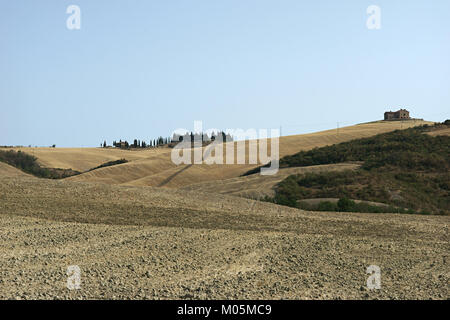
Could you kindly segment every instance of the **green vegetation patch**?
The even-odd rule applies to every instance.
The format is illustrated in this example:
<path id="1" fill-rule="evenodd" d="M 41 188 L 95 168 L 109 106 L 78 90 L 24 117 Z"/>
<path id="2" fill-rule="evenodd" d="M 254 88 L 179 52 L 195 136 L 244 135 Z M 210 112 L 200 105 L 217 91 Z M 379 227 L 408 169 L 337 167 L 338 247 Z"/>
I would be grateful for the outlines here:
<path id="1" fill-rule="evenodd" d="M 41 167 L 37 162 L 37 158 L 21 151 L 17 151 L 11 150 L 6 151 L 0 150 L 0 161 L 1 161 L 17 168 L 27 173 L 41 178 L 56 179 L 60 179 L 75 175 L 80 174 L 80 172 L 70 169 L 48 168 Z"/>
<path id="2" fill-rule="evenodd" d="M 294 167 L 357 161 L 363 161 L 361 169 L 354 171 L 311 173 L 300 175 L 291 175 L 277 185 L 275 197 L 266 200 L 281 204 L 301 208 L 298 200 L 314 198 L 331 198 L 354 199 L 378 202 L 382 202 L 398 209 L 392 212 L 411 212 L 429 214 L 443 214 L 448 215 L 450 211 L 450 136 L 439 136 L 433 137 L 422 133 L 431 129 L 427 126 L 418 127 L 381 134 L 368 138 L 354 140 L 330 146 L 300 152 L 294 155 L 285 157 L 280 160 L 280 167 Z M 372 212 L 376 210 L 361 204 L 354 204 L 351 211 Z M 325 204 L 328 212 L 331 206 Z M 338 211 L 343 211 L 333 207 Z"/>
<path id="3" fill-rule="evenodd" d="M 357 202 L 347 198 L 340 198 L 337 202 L 327 201 L 322 201 L 317 204 L 313 205 L 306 202 L 299 202 L 298 206 L 300 209 L 313 211 L 346 212 L 354 212 L 377 213 L 420 213 L 410 209 L 409 210 L 402 208 L 393 206 L 385 205 L 376 205 L 364 202 Z"/>
<path id="4" fill-rule="evenodd" d="M 72 176 L 81 174 L 82 172 L 76 171 L 71 169 L 49 168 L 41 167 L 34 156 L 21 151 L 7 150 L 8 151 L 0 150 L 0 161 L 4 162 L 21 170 L 26 173 L 33 175 L 40 178 L 55 179 L 61 179 Z M 101 168 L 129 162 L 125 159 L 118 159 L 120 160 L 109 161 L 87 171 L 87 172 Z"/>
<path id="5" fill-rule="evenodd" d="M 118 160 L 109 161 L 98 166 L 90 169 L 89 168 L 88 172 L 91 171 L 102 168 L 116 165 L 126 163 L 129 161 L 123 158 Z"/>

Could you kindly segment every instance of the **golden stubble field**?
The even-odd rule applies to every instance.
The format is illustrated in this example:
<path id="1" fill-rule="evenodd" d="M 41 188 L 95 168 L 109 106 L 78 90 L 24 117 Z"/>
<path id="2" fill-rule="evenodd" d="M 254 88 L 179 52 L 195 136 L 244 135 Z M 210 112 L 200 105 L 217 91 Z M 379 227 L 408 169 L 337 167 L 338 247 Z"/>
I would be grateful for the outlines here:
<path id="1" fill-rule="evenodd" d="M 183 298 L 214 299 L 282 299 L 379 299 L 448 299 L 449 257 L 448 216 L 309 212 L 235 196 L 250 196 L 269 192 L 276 182 L 292 172 L 280 170 L 279 176 L 264 178 L 260 176 L 236 177 L 244 168 L 220 170 L 206 165 L 192 166 L 167 181 L 172 171 L 166 172 L 168 149 L 161 149 L 137 152 L 94 148 L 81 157 L 78 169 L 95 166 L 103 162 L 124 157 L 132 162 L 113 167 L 101 169 L 94 175 L 85 174 L 65 180 L 49 180 L 32 177 L 0 162 L 0 299 L 83 299 L 88 298 L 111 299 L 172 299 Z M 282 154 L 293 153 L 303 148 L 333 143 L 333 139 L 350 139 L 357 136 L 360 126 L 340 130 L 339 137 L 332 132 L 283 138 L 281 146 Z M 49 150 L 35 148 L 35 154 L 44 165 L 60 167 L 76 161 L 81 149 L 68 149 L 70 156 L 61 156 L 52 162 L 52 152 L 58 151 L 57 156 L 65 153 L 59 149 Z M 371 264 L 381 268 L 381 290 L 368 290 L 366 269 Z M 81 269 L 81 289 L 72 291 L 67 288 L 67 268 L 75 264 Z M 291 169 L 299 172 L 321 170 L 355 169 L 359 164 L 342 164 Z M 358 133 L 365 136 L 389 129 L 382 124 L 364 124 L 366 131 Z M 156 185 L 166 180 L 165 187 L 149 186 L 149 181 Z M 195 179 L 195 173 L 208 176 Z M 134 160 L 122 154 L 133 154 Z M 215 181 L 216 177 L 229 179 Z"/>

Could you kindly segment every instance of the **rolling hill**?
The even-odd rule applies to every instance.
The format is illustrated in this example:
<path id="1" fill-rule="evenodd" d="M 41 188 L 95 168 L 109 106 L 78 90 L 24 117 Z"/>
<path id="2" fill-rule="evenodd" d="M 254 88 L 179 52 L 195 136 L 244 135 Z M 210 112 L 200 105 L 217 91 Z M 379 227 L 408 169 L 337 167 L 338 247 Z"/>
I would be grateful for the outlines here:
<path id="1" fill-rule="evenodd" d="M 128 159 L 128 163 L 96 170 L 68 178 L 72 181 L 82 181 L 99 182 L 111 184 L 122 184 L 138 186 L 160 186 L 172 188 L 182 187 L 196 183 L 234 178 L 258 166 L 249 164 L 215 165 L 176 165 L 172 163 L 170 156 L 172 149 L 166 148 L 149 149 L 136 151 L 132 150 L 124 150 L 108 148 L 20 148 L 25 152 L 33 154 L 45 167 L 70 168 L 75 170 L 84 171 L 97 166 L 107 161 L 116 160 L 123 158 Z M 339 132 L 335 129 L 315 133 L 280 137 L 280 156 L 290 155 L 302 150 L 307 150 L 359 138 L 367 137 L 401 128 L 411 127 L 431 123 L 426 121 L 413 120 L 409 121 L 379 121 L 340 128 Z"/>
<path id="2" fill-rule="evenodd" d="M 360 167 L 360 164 L 354 163 L 339 163 L 341 164 L 309 166 L 307 167 L 287 168 L 283 168 L 275 175 L 268 175 L 266 176 L 258 174 L 243 176 L 222 180 L 218 183 L 215 181 L 211 181 L 194 184 L 179 188 L 180 190 L 204 192 L 205 193 L 215 193 L 233 195 L 253 199 L 263 199 L 266 197 L 273 197 L 275 194 L 275 186 L 290 175 L 310 173 L 329 172 L 349 170 L 354 170 Z"/>
<path id="3" fill-rule="evenodd" d="M 25 176 L 29 176 L 29 175 L 18 169 L 12 166 L 2 162 L 0 162 L 0 176 L 14 177 Z"/>
<path id="4" fill-rule="evenodd" d="M 373 137 L 357 139 L 307 151 L 303 151 L 281 158 L 280 163 L 280 168 L 307 167 L 314 165 L 338 164 L 347 161 L 361 161 L 362 165 L 360 169 L 352 171 L 307 173 L 303 175 L 291 175 L 278 184 L 276 188 L 276 193 L 273 199 L 276 203 L 297 207 L 300 200 L 312 198 L 344 198 L 348 198 L 360 200 L 380 202 L 400 208 L 405 208 L 409 213 L 416 212 L 427 214 L 450 214 L 449 189 L 450 173 L 450 140 L 448 135 L 429 135 L 428 133 L 440 132 L 442 126 L 447 127 L 444 123 L 434 126 L 423 126 L 379 134 Z M 363 211 L 354 203 L 347 203 L 346 210 Z M 325 210 L 331 210 L 329 205 Z"/>
<path id="5" fill-rule="evenodd" d="M 165 148 L 142 150 L 21 148 L 37 157 L 42 166 L 68 168 L 84 171 L 114 160 L 126 158 L 129 162 L 102 168 L 60 180 L 37 178 L 0 162 L 0 299 L 278 299 L 448 299 L 448 216 L 431 216 L 388 214 L 379 215 L 339 212 L 312 212 L 244 198 L 271 194 L 278 183 L 291 174 L 352 172 L 359 170 L 360 163 L 329 164 L 297 168 L 283 168 L 274 176 L 239 176 L 255 165 L 189 165 L 175 166 L 170 160 L 171 149 Z M 341 128 L 339 134 L 333 130 L 312 134 L 281 138 L 281 155 L 287 155 L 317 147 L 391 131 L 401 124 L 379 122 Z M 367 268 L 370 264 L 380 266 L 382 274 L 382 290 L 366 290 Z M 78 265 L 81 271 L 81 290 L 67 290 L 67 266 Z M 408 122 L 402 126 L 419 124 Z"/>

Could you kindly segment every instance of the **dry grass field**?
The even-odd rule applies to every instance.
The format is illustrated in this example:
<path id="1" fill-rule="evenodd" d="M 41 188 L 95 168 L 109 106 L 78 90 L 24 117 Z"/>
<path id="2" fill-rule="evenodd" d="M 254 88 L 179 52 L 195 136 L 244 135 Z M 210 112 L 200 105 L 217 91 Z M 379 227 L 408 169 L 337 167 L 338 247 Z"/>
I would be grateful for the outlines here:
<path id="1" fill-rule="evenodd" d="M 358 164 L 345 164 L 283 169 L 275 176 L 238 176 L 255 165 L 209 165 L 175 166 L 170 160 L 171 149 L 164 148 L 141 151 L 98 149 L 23 148 L 24 152 L 33 153 L 44 166 L 86 170 L 107 161 L 125 158 L 131 162 L 97 170 L 62 180 L 51 180 L 35 178 L 0 162 L 0 299 L 181 299 L 359 299 L 449 299 L 449 242 L 448 227 L 450 217 L 417 215 L 309 212 L 245 198 L 270 194 L 274 185 L 289 174 L 310 171 L 356 169 Z M 416 124 L 412 121 L 401 124 L 397 122 L 383 122 L 363 124 L 319 133 L 281 138 L 280 153 L 284 155 L 315 147 L 366 136 Z M 381 267 L 381 290 L 368 290 L 366 269 L 370 264 Z M 81 289 L 68 290 L 66 273 L 68 265 L 78 265 L 81 270 Z"/>
<path id="2" fill-rule="evenodd" d="M 0 177 L 14 177 L 27 176 L 29 175 L 20 170 L 16 168 L 2 162 L 0 162 Z"/>
<path id="3" fill-rule="evenodd" d="M 442 128 L 444 129 L 434 130 L 436 131 L 427 132 L 428 135 L 435 136 L 446 135 L 446 136 L 450 135 L 450 128 Z"/>
<path id="4" fill-rule="evenodd" d="M 122 158 L 125 158 L 130 161 L 144 159 L 160 153 L 167 153 L 167 150 L 157 149 L 150 149 L 134 151 L 132 150 L 125 150 L 113 148 L 61 148 L 39 147 L 25 147 L 21 148 L 12 148 L 17 151 L 20 150 L 37 157 L 40 164 L 45 167 L 52 168 L 72 169 L 78 171 L 86 171 L 108 161 L 118 160 Z"/>
<path id="5" fill-rule="evenodd" d="M 290 175 L 311 172 L 317 173 L 322 172 L 349 170 L 354 170 L 360 167 L 360 165 L 355 163 L 338 163 L 340 164 L 326 165 L 319 165 L 306 167 L 290 168 L 286 168 L 280 169 L 276 175 L 270 175 L 266 176 L 258 174 L 255 174 L 222 180 L 218 183 L 214 181 L 192 184 L 185 187 L 179 188 L 179 190 L 197 191 L 206 193 L 211 192 L 238 196 L 253 199 L 261 199 L 266 196 L 273 197 L 275 193 L 274 188 L 277 184 L 286 178 Z"/>
<path id="6" fill-rule="evenodd" d="M 93 148 L 68 149 L 36 148 L 25 148 L 24 151 L 34 154 L 43 165 L 48 167 L 69 168 L 76 170 L 87 170 L 107 161 L 125 158 L 131 162 L 115 166 L 103 168 L 68 178 L 72 181 L 80 181 L 99 182 L 111 184 L 124 184 L 138 186 L 162 186 L 172 188 L 182 187 L 196 183 L 234 178 L 257 166 L 248 164 L 212 165 L 205 164 L 197 165 L 177 165 L 173 164 L 170 157 L 172 149 L 162 148 L 140 151 Z M 407 121 L 376 122 L 361 124 L 330 130 L 308 134 L 281 137 L 279 151 L 281 156 L 292 154 L 300 151 L 373 135 L 398 129 L 432 123 L 426 121 L 413 120 Z"/>

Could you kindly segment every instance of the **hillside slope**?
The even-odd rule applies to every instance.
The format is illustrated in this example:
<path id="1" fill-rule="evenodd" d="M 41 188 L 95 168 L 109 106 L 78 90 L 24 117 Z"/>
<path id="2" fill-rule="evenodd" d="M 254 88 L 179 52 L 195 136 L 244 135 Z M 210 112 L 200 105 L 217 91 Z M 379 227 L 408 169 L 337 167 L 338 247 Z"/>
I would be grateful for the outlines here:
<path id="1" fill-rule="evenodd" d="M 130 161 L 142 159 L 153 156 L 156 154 L 167 153 L 168 149 L 159 148 L 155 149 L 133 150 L 127 150 L 112 148 L 45 148 L 41 147 L 33 148 L 24 147 L 22 148 L 12 148 L 13 150 L 22 151 L 35 156 L 43 167 L 52 168 L 72 169 L 81 172 L 86 171 L 109 161 L 119 160 L 124 158 Z"/>
<path id="2" fill-rule="evenodd" d="M 427 132 L 434 132 L 435 127 L 416 127 L 377 135 L 369 138 L 358 139 L 308 151 L 303 151 L 280 159 L 280 167 L 298 167 L 340 163 L 346 161 L 363 161 L 361 169 L 350 172 L 335 172 L 315 173 L 289 176 L 276 187 L 276 194 L 273 200 L 277 203 L 292 206 L 298 206 L 299 200 L 311 198 L 347 198 L 386 203 L 397 207 L 401 207 L 423 213 L 450 214 L 450 137 L 446 135 L 428 135 Z M 361 210 L 355 207 L 356 212 Z"/>
<path id="3" fill-rule="evenodd" d="M 235 164 L 227 165 L 209 165 L 205 164 L 188 166 L 184 165 L 177 166 L 173 164 L 170 157 L 171 149 L 163 148 L 154 151 L 137 151 L 134 155 L 143 157 L 125 164 L 97 170 L 69 178 L 72 181 L 86 181 L 133 185 L 138 186 L 161 186 L 175 188 L 186 186 L 195 183 L 227 179 L 237 177 L 257 166 L 248 164 L 242 165 Z M 340 128 L 338 133 L 336 129 L 314 133 L 280 137 L 280 156 L 290 155 L 300 151 L 333 144 L 359 138 L 372 136 L 379 133 L 386 132 L 401 128 L 411 127 L 431 122 L 419 121 L 387 122 L 381 121 Z M 132 160 L 126 153 L 130 151 L 120 151 L 120 156 L 128 160 Z M 52 155 L 40 154 L 46 159 Z M 83 149 L 78 149 L 79 154 L 84 153 Z M 108 153 L 115 150 L 104 150 Z M 103 149 L 98 149 L 99 155 Z M 71 154 L 76 159 L 77 154 Z M 38 151 L 35 155 L 39 158 Z"/>
<path id="4" fill-rule="evenodd" d="M 275 188 L 277 184 L 286 178 L 291 175 L 297 174 L 329 172 L 348 170 L 355 170 L 361 166 L 355 163 L 339 163 L 341 164 L 311 166 L 305 167 L 287 168 L 283 168 L 275 175 L 270 175 L 266 176 L 258 174 L 258 173 L 246 176 L 242 176 L 229 179 L 221 180 L 219 184 L 215 181 L 210 181 L 201 183 L 193 184 L 180 188 L 180 190 L 204 192 L 205 193 L 216 193 L 232 195 L 253 199 L 262 199 L 266 197 L 273 197 L 275 194 Z"/>
<path id="5" fill-rule="evenodd" d="M 29 176 L 29 175 L 18 169 L 12 166 L 7 164 L 0 161 L 0 176 L 16 177 L 21 176 Z"/>

